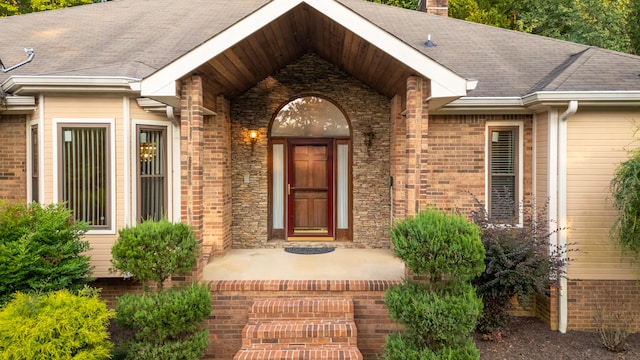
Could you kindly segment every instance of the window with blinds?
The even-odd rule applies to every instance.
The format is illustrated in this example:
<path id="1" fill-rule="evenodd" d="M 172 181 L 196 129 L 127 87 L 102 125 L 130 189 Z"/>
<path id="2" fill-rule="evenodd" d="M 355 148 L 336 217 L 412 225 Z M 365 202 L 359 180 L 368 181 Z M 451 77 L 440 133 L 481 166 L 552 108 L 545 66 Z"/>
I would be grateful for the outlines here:
<path id="1" fill-rule="evenodd" d="M 159 220 L 166 216 L 167 202 L 167 183 L 166 158 L 167 154 L 166 143 L 166 128 L 162 127 L 146 127 L 138 126 L 138 158 L 137 205 L 138 221 L 151 220 Z"/>
<path id="2" fill-rule="evenodd" d="M 62 126 L 60 131 L 61 137 L 61 201 L 66 202 L 68 208 L 72 210 L 76 220 L 88 222 L 95 229 L 107 228 L 110 226 L 109 211 L 110 186 L 109 181 L 109 170 L 108 127 L 99 125 L 95 126 L 84 125 L 80 126 Z"/>
<path id="3" fill-rule="evenodd" d="M 518 222 L 517 201 L 518 195 L 518 127 L 512 127 L 504 128 L 489 128 L 489 167 L 490 171 L 489 186 L 490 196 L 488 197 L 490 204 L 488 205 L 490 221 L 494 223 L 511 224 Z"/>

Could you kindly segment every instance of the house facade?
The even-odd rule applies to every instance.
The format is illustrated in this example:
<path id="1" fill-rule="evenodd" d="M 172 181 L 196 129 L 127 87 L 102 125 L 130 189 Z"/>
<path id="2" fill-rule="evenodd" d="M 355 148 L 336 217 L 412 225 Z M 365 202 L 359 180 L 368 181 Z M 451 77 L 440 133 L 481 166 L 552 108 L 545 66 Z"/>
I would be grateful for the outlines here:
<path id="1" fill-rule="evenodd" d="M 615 214 L 608 197 L 608 185 L 616 166 L 634 148 L 634 120 L 640 119 L 640 57 L 357 0 L 289 0 L 193 1 L 189 2 L 124 0 L 0 19 L 0 27 L 14 35 L 0 39 L 4 64 L 22 62 L 22 46 L 35 49 L 34 61 L 0 76 L 2 103 L 0 110 L 0 199 L 11 201 L 67 202 L 78 218 L 93 225 L 87 235 L 95 276 L 110 285 L 122 276 L 109 272 L 111 251 L 119 229 L 149 218 L 165 217 L 192 225 L 203 248 L 201 267 L 234 249 L 277 248 L 329 244 L 338 248 L 390 249 L 389 229 L 395 219 L 403 218 L 429 206 L 468 212 L 474 208 L 473 194 L 484 203 L 496 223 L 523 222 L 523 215 L 500 205 L 495 194 L 509 196 L 514 203 L 548 205 L 548 227 L 569 228 L 552 236 L 550 248 L 567 244 L 576 248 L 560 293 L 536 306 L 552 327 L 560 330 L 593 329 L 595 306 L 617 304 L 630 311 L 640 298 L 636 285 L 637 266 L 622 256 L 608 235 Z M 369 340 L 372 357 L 384 334 Z M 361 319 L 362 329 L 376 327 Z M 113 289 L 127 289 L 119 282 Z"/>

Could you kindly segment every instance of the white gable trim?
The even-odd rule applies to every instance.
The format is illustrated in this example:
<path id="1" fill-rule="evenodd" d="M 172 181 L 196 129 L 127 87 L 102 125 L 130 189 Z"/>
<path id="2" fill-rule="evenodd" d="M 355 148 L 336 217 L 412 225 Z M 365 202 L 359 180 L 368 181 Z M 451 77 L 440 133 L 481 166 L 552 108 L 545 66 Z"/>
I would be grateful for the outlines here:
<path id="1" fill-rule="evenodd" d="M 476 81 L 468 81 L 447 68 L 434 61 L 414 48 L 400 40 L 336 1 L 318 0 L 305 0 L 305 2 L 317 10 L 346 28 L 413 69 L 431 81 L 431 98 L 456 98 L 467 95 L 467 90 L 475 88 Z"/>
<path id="2" fill-rule="evenodd" d="M 431 97 L 453 99 L 466 95 L 467 91 L 475 87 L 476 82 L 466 80 L 370 22 L 356 13 L 334 0 L 273 0 L 240 21 L 191 51 L 141 81 L 140 86 L 141 96 L 146 97 L 177 107 L 179 106 L 178 93 L 175 82 L 189 72 L 198 67 L 210 59 L 218 55 L 303 2 L 310 6 L 389 54 L 416 71 L 423 76 L 431 80 Z"/>

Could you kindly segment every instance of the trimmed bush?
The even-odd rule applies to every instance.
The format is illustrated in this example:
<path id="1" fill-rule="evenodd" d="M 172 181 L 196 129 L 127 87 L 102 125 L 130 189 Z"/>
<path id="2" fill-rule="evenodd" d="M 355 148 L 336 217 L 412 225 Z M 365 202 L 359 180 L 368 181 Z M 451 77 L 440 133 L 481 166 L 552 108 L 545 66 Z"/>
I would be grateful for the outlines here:
<path id="1" fill-rule="evenodd" d="M 208 329 L 201 329 L 201 323 L 211 312 L 211 301 L 210 290 L 207 286 L 193 284 L 185 288 L 173 288 L 162 291 L 142 294 L 127 294 L 119 298 L 116 309 L 116 321 L 121 325 L 134 331 L 136 335 L 132 341 L 126 345 L 127 358 L 132 359 L 197 359 L 201 358 L 208 343 Z"/>
<path id="2" fill-rule="evenodd" d="M 77 290 L 90 281 L 91 269 L 88 256 L 82 254 L 89 249 L 89 242 L 80 240 L 89 227 L 86 223 L 73 221 L 72 212 L 61 205 L 50 205 L 43 207 L 36 203 L 28 204 L 11 204 L 0 202 L 0 305 L 10 299 L 11 293 L 29 291 L 47 292 L 63 289 Z"/>
<path id="3" fill-rule="evenodd" d="M 165 280 L 174 275 L 185 275 L 189 273 L 196 263 L 199 251 L 193 230 L 187 224 L 177 223 L 172 223 L 164 219 L 159 221 L 148 220 L 134 227 L 124 228 L 119 231 L 119 237 L 112 249 L 112 261 L 113 269 L 123 273 L 127 273 L 140 280 L 145 281 L 149 280 L 155 282 L 160 290 Z"/>
<path id="4" fill-rule="evenodd" d="M 396 255 L 402 259 L 410 270 L 422 280 L 418 281 L 405 280 L 403 284 L 391 287 L 385 295 L 385 303 L 388 307 L 391 318 L 403 324 L 404 331 L 387 337 L 384 359 L 479 359 L 479 352 L 469 335 L 475 327 L 483 305 L 470 282 L 484 270 L 484 248 L 480 240 L 480 233 L 477 227 L 458 214 L 449 214 L 433 209 L 428 209 L 403 221 L 398 221 L 391 231 L 391 235 Z"/>
<path id="5" fill-rule="evenodd" d="M 457 281 L 467 281 L 472 279 L 484 270 L 484 249 L 480 240 L 480 233 L 477 226 L 468 222 L 463 216 L 455 214 L 448 214 L 432 209 L 419 212 L 416 216 L 402 221 L 398 221 L 391 231 L 391 235 L 396 255 L 405 262 L 406 266 L 415 274 L 426 277 L 428 281 L 441 281 L 447 276 Z"/>
<path id="6" fill-rule="evenodd" d="M 0 310 L 0 351 L 3 359 L 23 360 L 42 359 L 86 359 L 93 360 L 108 359 L 112 345 L 108 340 L 107 328 L 112 312 L 107 309 L 106 304 L 99 299 L 94 289 L 80 290 L 79 295 L 74 295 L 66 290 L 60 290 L 42 295 L 17 293 L 13 300 Z"/>

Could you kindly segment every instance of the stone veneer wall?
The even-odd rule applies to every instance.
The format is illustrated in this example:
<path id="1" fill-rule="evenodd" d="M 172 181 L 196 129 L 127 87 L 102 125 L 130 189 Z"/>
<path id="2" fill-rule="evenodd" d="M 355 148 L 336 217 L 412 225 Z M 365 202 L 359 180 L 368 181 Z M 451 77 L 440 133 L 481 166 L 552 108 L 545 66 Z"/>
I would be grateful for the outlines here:
<path id="1" fill-rule="evenodd" d="M 0 122 L 0 200 L 7 200 L 11 202 L 26 201 L 27 195 L 27 174 L 26 169 L 27 163 L 27 146 L 26 121 L 24 115 L 1 115 Z"/>
<path id="2" fill-rule="evenodd" d="M 344 109 L 352 125 L 353 225 L 353 241 L 332 243 L 338 247 L 389 248 L 390 200 L 388 181 L 390 173 L 389 154 L 390 100 L 316 55 L 309 53 L 268 77 L 246 92 L 231 100 L 231 132 L 232 154 L 231 165 L 233 222 L 232 226 L 233 248 L 248 248 L 281 247 L 282 243 L 268 240 L 268 129 L 272 117 L 279 107 L 295 97 L 305 94 L 316 94 L 325 96 L 335 101 Z M 248 138 L 249 129 L 259 129 L 259 140 L 253 149 Z M 373 145 L 369 152 L 364 144 L 364 133 L 370 130 L 374 131 Z M 245 176 L 249 177 L 249 183 L 244 183 Z"/>

